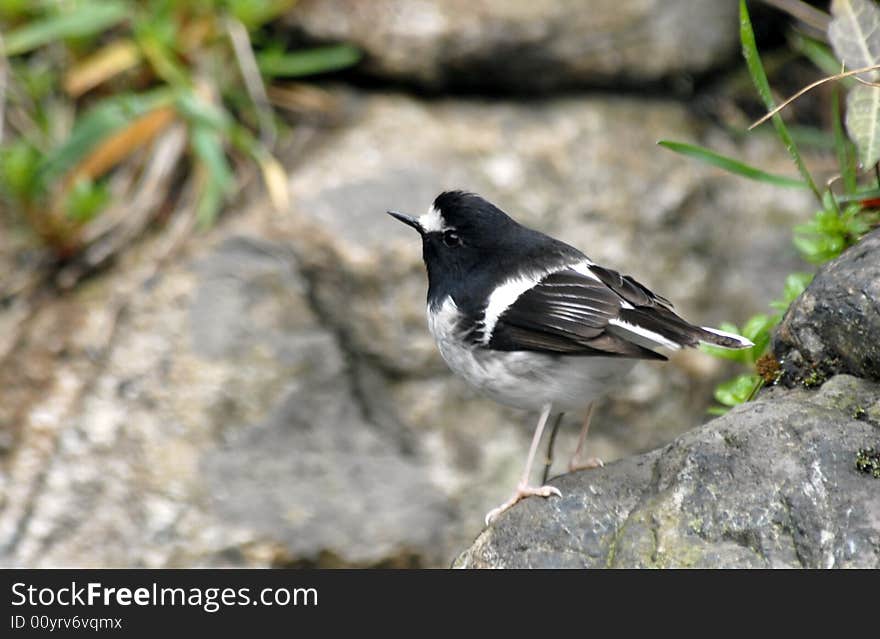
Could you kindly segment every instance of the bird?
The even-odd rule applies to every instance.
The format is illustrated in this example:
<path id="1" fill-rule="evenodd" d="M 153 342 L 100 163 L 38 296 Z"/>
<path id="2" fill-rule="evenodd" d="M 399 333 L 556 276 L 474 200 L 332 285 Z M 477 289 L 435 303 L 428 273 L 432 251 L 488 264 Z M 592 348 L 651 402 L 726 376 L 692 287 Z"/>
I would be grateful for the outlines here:
<path id="1" fill-rule="evenodd" d="M 500 208 L 475 193 L 457 190 L 440 192 L 427 212 L 417 217 L 389 209 L 388 214 L 419 232 L 428 281 L 426 314 L 428 327 L 448 368 L 480 392 L 501 404 L 540 412 L 521 479 L 509 499 L 486 514 L 486 526 L 526 496 L 561 497 L 559 489 L 551 485 L 534 486 L 529 483 L 533 461 L 550 414 L 587 409 L 575 456 L 579 458 L 589 429 L 594 401 L 616 388 L 638 360 L 666 361 L 665 352 L 706 344 L 728 349 L 742 349 L 754 346 L 746 337 L 712 328 L 694 325 L 677 315 L 671 302 L 627 275 L 598 264 L 569 244 L 518 223 Z M 570 469 L 601 466 L 603 462 L 593 457 L 578 467 L 573 458 Z"/>

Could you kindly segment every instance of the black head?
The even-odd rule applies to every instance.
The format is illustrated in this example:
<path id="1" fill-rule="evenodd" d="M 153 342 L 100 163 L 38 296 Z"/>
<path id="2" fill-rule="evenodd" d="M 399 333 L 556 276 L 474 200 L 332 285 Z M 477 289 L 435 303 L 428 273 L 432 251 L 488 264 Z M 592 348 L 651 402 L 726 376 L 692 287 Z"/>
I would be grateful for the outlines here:
<path id="1" fill-rule="evenodd" d="M 417 230 L 421 235 L 423 247 L 423 258 L 427 268 L 431 287 L 435 287 L 441 279 L 460 279 L 472 272 L 498 252 L 504 241 L 504 236 L 521 227 L 501 210 L 477 195 L 460 191 L 450 191 L 439 194 L 428 212 L 417 218 L 392 211 L 387 213 Z"/>
<path id="2" fill-rule="evenodd" d="M 494 205 L 475 194 L 458 191 L 450 191 L 439 194 L 428 212 L 418 218 L 392 211 L 387 213 L 417 230 L 421 235 L 423 246 L 423 258 L 427 268 L 429 280 L 428 299 L 434 300 L 452 292 L 463 282 L 467 281 L 471 287 L 494 284 L 506 278 L 523 261 L 540 255 L 552 260 L 558 256 L 559 248 L 567 246 L 542 234 L 522 226 Z"/>

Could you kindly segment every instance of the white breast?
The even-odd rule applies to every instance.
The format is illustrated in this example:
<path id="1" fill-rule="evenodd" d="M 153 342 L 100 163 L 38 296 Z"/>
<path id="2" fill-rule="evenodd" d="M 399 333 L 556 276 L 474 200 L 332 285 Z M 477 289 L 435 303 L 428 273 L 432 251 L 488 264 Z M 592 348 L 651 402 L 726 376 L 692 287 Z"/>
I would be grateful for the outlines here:
<path id="1" fill-rule="evenodd" d="M 526 351 L 495 351 L 469 344 L 460 338 L 458 327 L 461 313 L 451 298 L 447 298 L 435 311 L 428 310 L 428 325 L 443 358 L 451 369 L 478 390 L 500 403 L 526 409 L 539 410 L 546 402 L 551 402 L 555 411 L 568 411 L 582 408 L 612 388 L 634 365 L 635 361 L 630 359 L 574 356 L 558 356 Z"/>

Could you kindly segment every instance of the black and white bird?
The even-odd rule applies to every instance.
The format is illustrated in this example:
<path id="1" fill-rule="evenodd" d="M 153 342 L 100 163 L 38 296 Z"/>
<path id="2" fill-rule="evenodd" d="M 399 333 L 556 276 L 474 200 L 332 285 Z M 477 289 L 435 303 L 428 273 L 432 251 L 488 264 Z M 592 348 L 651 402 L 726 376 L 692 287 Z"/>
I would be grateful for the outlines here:
<path id="1" fill-rule="evenodd" d="M 557 487 L 529 485 L 532 464 L 549 415 L 588 408 L 576 456 L 580 454 L 588 430 L 593 401 L 615 387 L 638 359 L 666 361 L 658 349 L 676 350 L 704 343 L 734 350 L 753 346 L 745 337 L 691 324 L 676 314 L 670 302 L 629 277 L 594 263 L 584 253 L 561 241 L 521 225 L 498 208 L 477 195 L 460 191 L 441 192 L 428 212 L 418 218 L 394 211 L 387 212 L 420 233 L 428 279 L 427 308 L 428 326 L 448 367 L 477 389 L 502 404 L 540 412 L 522 479 L 510 499 L 487 514 L 486 524 L 526 496 L 562 496 Z M 602 465 L 593 458 L 580 468 Z"/>

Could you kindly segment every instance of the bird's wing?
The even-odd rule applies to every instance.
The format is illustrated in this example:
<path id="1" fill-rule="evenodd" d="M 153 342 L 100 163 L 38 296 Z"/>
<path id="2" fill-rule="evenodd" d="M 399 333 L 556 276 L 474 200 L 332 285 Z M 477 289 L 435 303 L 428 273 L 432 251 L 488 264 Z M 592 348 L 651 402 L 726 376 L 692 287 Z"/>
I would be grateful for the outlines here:
<path id="1" fill-rule="evenodd" d="M 593 264 L 589 264 L 586 268 L 592 274 L 624 300 L 635 307 L 662 307 L 672 311 L 674 306 L 667 299 L 654 293 L 631 277 L 623 275 L 616 271 Z"/>
<path id="2" fill-rule="evenodd" d="M 484 345 L 495 350 L 530 350 L 564 354 L 653 359 L 667 359 L 653 350 L 660 347 L 676 351 L 684 346 L 693 347 L 702 342 L 729 348 L 743 348 L 752 344 L 744 338 L 691 324 L 676 314 L 670 302 L 630 277 L 585 261 L 577 266 L 548 274 L 522 293 L 499 314 Z"/>
<path id="3" fill-rule="evenodd" d="M 561 354 L 652 359 L 667 359 L 662 355 L 654 352 L 637 340 L 616 333 L 612 330 L 624 307 L 634 305 L 603 282 L 601 278 L 571 269 L 563 269 L 549 274 L 523 292 L 498 315 L 485 344 L 490 349 L 507 351 L 528 350 Z M 629 296 L 635 298 L 640 290 L 637 286 L 633 292 L 626 291 Z M 653 298 L 642 293 L 648 301 Z"/>
<path id="4" fill-rule="evenodd" d="M 591 264 L 588 269 L 625 302 L 618 317 L 611 320 L 609 330 L 616 334 L 648 348 L 660 346 L 676 350 L 682 347 L 695 347 L 704 343 L 730 349 L 738 349 L 754 346 L 749 340 L 740 336 L 709 328 L 693 325 L 676 314 L 671 303 L 666 299 L 654 293 L 631 277 L 622 275 L 616 271 Z"/>

